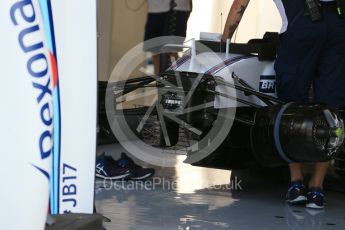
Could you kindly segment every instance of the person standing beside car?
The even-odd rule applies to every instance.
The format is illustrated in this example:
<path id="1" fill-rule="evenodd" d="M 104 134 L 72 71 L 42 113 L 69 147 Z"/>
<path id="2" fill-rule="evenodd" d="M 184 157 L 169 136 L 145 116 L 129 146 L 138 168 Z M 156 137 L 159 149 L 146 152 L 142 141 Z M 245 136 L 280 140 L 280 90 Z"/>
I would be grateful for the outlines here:
<path id="1" fill-rule="evenodd" d="M 177 36 L 182 38 L 178 41 L 174 41 L 174 43 L 183 43 L 184 39 L 186 36 L 187 24 L 190 14 L 192 10 L 192 0 L 147 0 L 148 6 L 147 23 L 146 21 L 144 40 L 145 41 L 155 38 L 165 36 Z M 152 57 L 154 68 L 154 73 L 159 75 L 160 69 L 160 57 L 161 47 L 156 47 L 152 48 L 148 42 L 144 42 L 144 51 L 152 53 Z M 175 54 L 171 54 L 176 58 L 178 56 Z"/>
<path id="2" fill-rule="evenodd" d="M 280 46 L 275 64 L 277 92 L 280 99 L 286 102 L 290 102 L 307 103 L 309 98 L 309 92 L 311 85 L 313 85 L 315 102 L 325 104 L 337 108 L 345 108 L 345 64 L 345 0 L 274 0 L 283 20 L 283 25 L 280 37 Z M 289 165 L 290 173 L 290 183 L 286 197 L 286 201 L 291 204 L 306 204 L 306 208 L 323 209 L 325 201 L 323 190 L 323 182 L 328 168 L 329 162 L 320 162 L 314 164 L 314 170 L 307 189 L 303 182 L 302 163 L 293 163 Z M 250 1 L 251 0 L 234 0 L 229 13 L 223 35 L 223 41 L 233 36 Z"/>

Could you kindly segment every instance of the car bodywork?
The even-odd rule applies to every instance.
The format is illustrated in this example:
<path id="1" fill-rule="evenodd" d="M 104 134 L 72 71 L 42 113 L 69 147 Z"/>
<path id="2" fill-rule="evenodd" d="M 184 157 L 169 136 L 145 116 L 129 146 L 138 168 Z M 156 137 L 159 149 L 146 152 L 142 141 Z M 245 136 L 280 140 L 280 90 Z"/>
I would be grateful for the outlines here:
<path id="1" fill-rule="evenodd" d="M 108 88 L 115 103 L 118 98 L 144 87 L 157 87 L 157 99 L 153 106 L 140 106 L 136 108 L 120 109 L 129 126 L 139 139 L 144 140 L 146 144 L 164 149 L 170 149 L 179 145 L 179 150 L 184 149 L 187 156 L 185 162 L 198 166 L 225 169 L 244 168 L 258 162 L 265 166 L 275 166 L 295 162 L 315 162 L 328 160 L 336 158 L 342 152 L 344 135 L 343 112 L 326 106 L 313 103 L 305 105 L 280 101 L 277 97 L 275 83 L 274 61 L 277 47 L 277 37 L 267 33 L 263 39 L 254 39 L 245 44 L 231 44 L 230 49 L 224 44 L 202 41 L 198 41 L 164 72 L 159 76 L 150 76 L 108 84 Z M 186 141 L 190 144 L 180 147 L 181 143 Z M 149 125 L 149 117 L 154 119 Z M 341 159 L 337 159 L 338 167 Z M 149 129 L 149 134 L 145 133 Z"/>

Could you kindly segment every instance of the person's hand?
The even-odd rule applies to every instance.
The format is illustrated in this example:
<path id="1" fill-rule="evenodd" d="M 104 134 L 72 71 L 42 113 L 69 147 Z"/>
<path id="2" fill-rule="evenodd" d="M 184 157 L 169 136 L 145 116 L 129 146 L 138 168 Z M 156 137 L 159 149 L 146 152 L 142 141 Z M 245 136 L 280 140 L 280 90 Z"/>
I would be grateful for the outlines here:
<path id="1" fill-rule="evenodd" d="M 225 29 L 222 36 L 221 40 L 222 42 L 226 42 L 229 37 L 228 38 L 229 31 L 226 29 Z"/>

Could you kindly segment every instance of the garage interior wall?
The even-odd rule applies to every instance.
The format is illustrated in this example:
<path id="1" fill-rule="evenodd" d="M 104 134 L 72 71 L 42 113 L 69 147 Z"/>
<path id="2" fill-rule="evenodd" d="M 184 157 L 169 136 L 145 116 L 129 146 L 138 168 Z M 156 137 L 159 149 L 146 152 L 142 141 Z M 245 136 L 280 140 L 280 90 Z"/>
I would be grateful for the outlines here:
<path id="1" fill-rule="evenodd" d="M 144 34 L 144 28 L 146 20 L 147 9 L 146 0 L 98 0 L 98 23 L 99 37 L 98 41 L 99 45 L 99 58 L 98 60 L 100 69 L 98 78 L 102 81 L 108 81 L 108 80 L 113 69 L 117 63 L 127 51 L 142 42 Z M 133 72 L 133 76 L 140 76 L 139 70 Z M 138 55 L 145 55 L 144 52 Z M 140 66 L 144 66 L 144 62 L 143 64 Z"/>
<path id="2" fill-rule="evenodd" d="M 128 50 L 142 42 L 143 38 L 147 12 L 146 0 L 98 0 L 98 14 L 99 50 L 98 63 L 99 68 L 98 75 L 99 80 L 107 81 L 115 65 L 123 56 Z M 273 1 L 263 0 L 251 1 L 236 34 L 233 38 L 233 41 L 240 42 L 245 42 L 252 38 L 261 38 L 265 31 L 279 31 L 281 26 L 281 19 Z M 193 11 L 188 23 L 187 39 L 192 37 L 199 38 L 200 31 L 222 33 L 228 12 L 233 1 L 231 0 L 193 0 Z M 133 72 L 132 76 L 141 76 L 138 70 Z M 147 56 L 143 51 L 140 55 Z M 143 62 L 138 68 L 145 65 Z"/>
<path id="3" fill-rule="evenodd" d="M 252 0 L 249 4 L 238 28 L 237 35 L 236 32 L 232 40 L 234 42 L 246 42 L 252 38 L 261 38 L 266 31 L 279 32 L 282 24 L 279 13 L 273 1 L 274 0 Z M 193 12 L 189 20 L 188 25 L 187 38 L 199 38 L 200 32 L 209 32 L 222 33 L 227 17 L 230 8 L 234 0 L 193 0 Z"/>

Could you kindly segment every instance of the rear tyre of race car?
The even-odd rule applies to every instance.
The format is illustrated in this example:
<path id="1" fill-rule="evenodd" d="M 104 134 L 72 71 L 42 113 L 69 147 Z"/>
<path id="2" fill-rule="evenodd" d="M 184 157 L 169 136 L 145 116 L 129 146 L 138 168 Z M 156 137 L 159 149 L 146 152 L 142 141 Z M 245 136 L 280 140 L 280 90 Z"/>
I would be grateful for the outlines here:
<path id="1" fill-rule="evenodd" d="M 166 127 L 167 133 L 169 140 L 170 144 L 166 143 L 166 139 L 167 140 L 164 136 L 164 132 L 163 131 L 161 127 L 160 129 L 160 146 L 165 147 L 169 147 L 174 146 L 178 143 L 179 139 L 179 125 L 171 120 L 167 118 L 164 118 Z"/>

